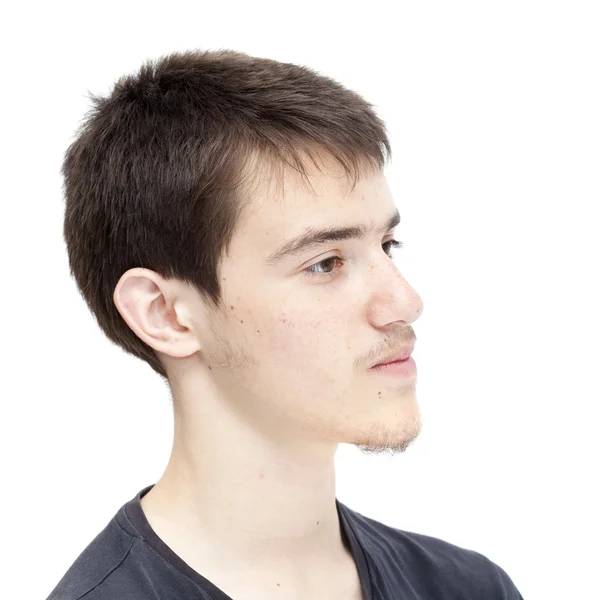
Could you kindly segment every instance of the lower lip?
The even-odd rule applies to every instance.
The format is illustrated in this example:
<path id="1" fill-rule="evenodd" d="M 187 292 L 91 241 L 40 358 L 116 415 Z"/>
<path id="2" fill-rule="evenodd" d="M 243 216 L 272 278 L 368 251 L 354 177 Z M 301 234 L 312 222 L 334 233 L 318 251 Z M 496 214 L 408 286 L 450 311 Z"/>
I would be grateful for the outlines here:
<path id="1" fill-rule="evenodd" d="M 403 377 L 407 377 L 414 376 L 417 372 L 415 360 L 411 357 L 404 360 L 388 363 L 375 366 L 369 369 L 369 371 Z"/>

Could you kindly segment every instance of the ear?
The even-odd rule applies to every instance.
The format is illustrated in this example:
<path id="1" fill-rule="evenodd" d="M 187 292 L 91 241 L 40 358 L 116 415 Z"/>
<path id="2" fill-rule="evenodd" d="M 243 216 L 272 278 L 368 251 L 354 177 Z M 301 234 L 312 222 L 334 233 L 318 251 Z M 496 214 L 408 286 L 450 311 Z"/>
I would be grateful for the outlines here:
<path id="1" fill-rule="evenodd" d="M 132 268 L 122 275 L 114 290 L 113 301 L 119 313 L 134 333 L 148 345 L 157 351 L 175 358 L 181 358 L 189 356 L 200 350 L 200 345 L 189 317 L 189 306 L 178 293 L 179 289 L 177 280 L 166 280 L 152 270 L 141 268 Z"/>

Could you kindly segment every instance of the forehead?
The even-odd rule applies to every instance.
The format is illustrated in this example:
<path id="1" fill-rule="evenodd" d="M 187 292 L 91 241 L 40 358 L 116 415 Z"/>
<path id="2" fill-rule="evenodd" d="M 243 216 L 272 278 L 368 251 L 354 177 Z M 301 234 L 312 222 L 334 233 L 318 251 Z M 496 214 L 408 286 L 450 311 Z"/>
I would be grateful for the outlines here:
<path id="1" fill-rule="evenodd" d="M 267 185 L 256 191 L 253 200 L 242 211 L 235 238 L 243 244 L 246 253 L 251 248 L 265 257 L 284 240 L 298 235 L 310 228 L 364 224 L 368 227 L 381 224 L 396 209 L 386 178 L 381 171 L 367 173 L 358 180 L 354 188 L 350 189 L 349 180 L 340 169 L 331 168 L 320 173 L 311 173 L 308 186 L 297 172 L 285 171 L 282 177 L 280 186 Z"/>

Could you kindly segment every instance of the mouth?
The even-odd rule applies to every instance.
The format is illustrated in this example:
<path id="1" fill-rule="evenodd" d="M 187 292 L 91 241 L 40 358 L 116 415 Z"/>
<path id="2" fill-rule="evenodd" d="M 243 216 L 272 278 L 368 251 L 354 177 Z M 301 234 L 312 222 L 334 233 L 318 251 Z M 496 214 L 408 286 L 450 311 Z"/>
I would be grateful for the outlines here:
<path id="1" fill-rule="evenodd" d="M 404 362 L 410 359 L 411 355 L 414 350 L 414 344 L 410 344 L 401 347 L 390 353 L 386 356 L 381 358 L 378 362 L 371 367 L 372 368 L 383 366 L 387 364 L 392 364 L 398 362 Z"/>
<path id="2" fill-rule="evenodd" d="M 370 372 L 375 373 L 403 377 L 411 377 L 416 375 L 416 363 L 413 357 L 409 356 L 407 358 L 390 362 L 377 364 L 369 369 Z"/>

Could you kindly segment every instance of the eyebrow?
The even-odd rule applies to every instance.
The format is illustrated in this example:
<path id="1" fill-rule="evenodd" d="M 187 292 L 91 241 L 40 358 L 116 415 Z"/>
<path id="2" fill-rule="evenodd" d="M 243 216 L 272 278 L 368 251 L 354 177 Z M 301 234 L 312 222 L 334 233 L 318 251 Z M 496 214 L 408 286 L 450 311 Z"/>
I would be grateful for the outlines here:
<path id="1" fill-rule="evenodd" d="M 357 239 L 362 240 L 372 233 L 383 234 L 389 230 L 394 228 L 400 223 L 401 218 L 397 209 L 394 214 L 390 216 L 384 224 L 378 228 L 372 227 L 368 227 L 362 224 L 358 225 L 339 228 L 317 228 L 311 227 L 303 233 L 290 239 L 286 240 L 273 251 L 266 260 L 267 264 L 272 265 L 280 261 L 285 258 L 307 251 L 311 249 L 315 249 L 324 244 L 339 241 L 351 239 Z"/>

